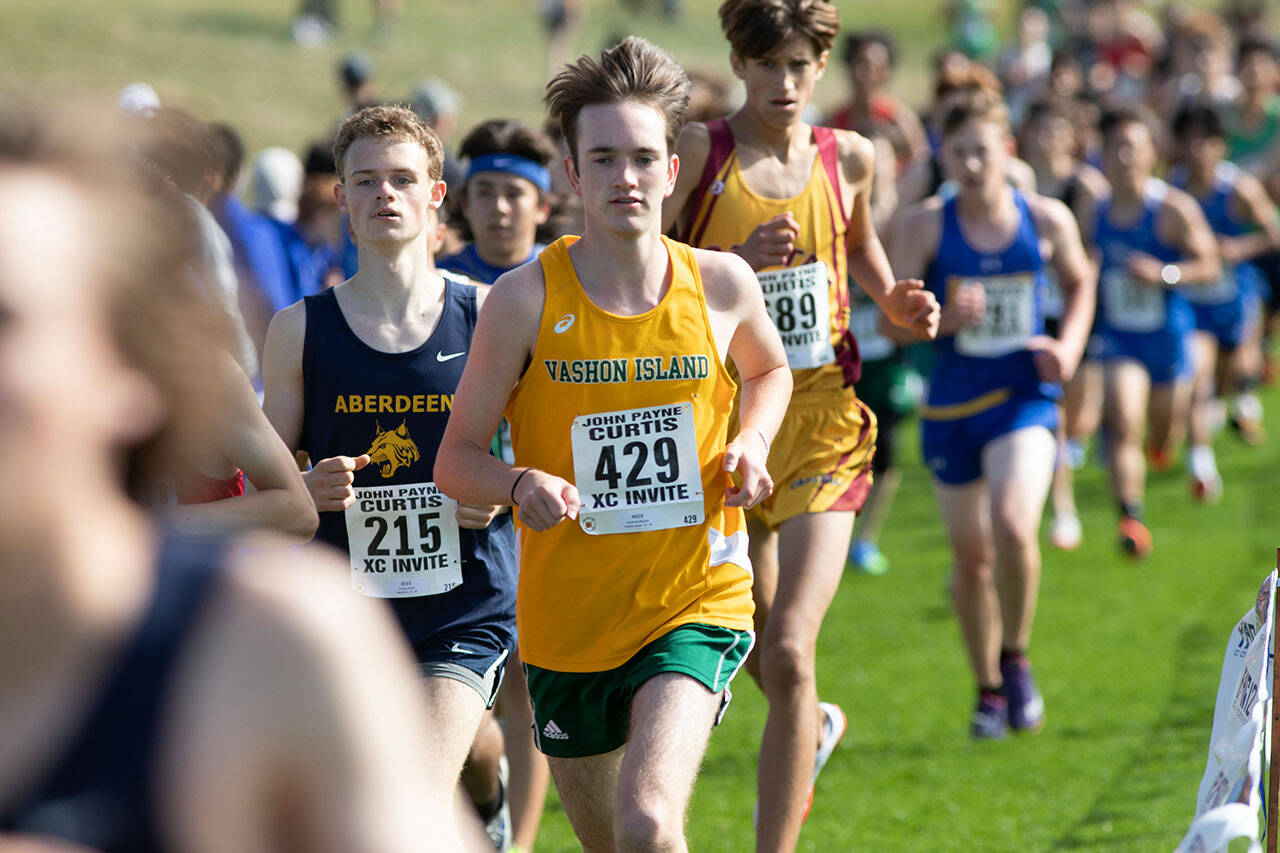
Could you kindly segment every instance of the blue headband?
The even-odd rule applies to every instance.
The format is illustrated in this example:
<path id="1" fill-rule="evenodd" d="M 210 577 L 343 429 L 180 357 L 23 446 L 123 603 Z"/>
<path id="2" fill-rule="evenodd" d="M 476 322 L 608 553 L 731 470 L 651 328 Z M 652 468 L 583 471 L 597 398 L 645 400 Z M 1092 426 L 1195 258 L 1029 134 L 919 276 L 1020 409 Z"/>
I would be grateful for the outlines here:
<path id="1" fill-rule="evenodd" d="M 551 188 L 550 173 L 547 168 L 528 158 L 506 153 L 490 153 L 472 159 L 469 166 L 466 177 L 467 181 L 478 172 L 493 171 L 509 173 L 528 180 L 544 192 L 549 192 Z"/>

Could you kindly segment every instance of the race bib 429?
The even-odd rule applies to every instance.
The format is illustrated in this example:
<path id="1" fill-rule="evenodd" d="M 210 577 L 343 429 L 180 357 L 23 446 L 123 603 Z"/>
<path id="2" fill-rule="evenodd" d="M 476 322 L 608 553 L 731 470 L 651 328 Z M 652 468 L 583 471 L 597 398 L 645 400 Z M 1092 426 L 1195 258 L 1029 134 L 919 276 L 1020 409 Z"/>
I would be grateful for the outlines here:
<path id="1" fill-rule="evenodd" d="M 581 503 L 579 522 L 584 531 L 593 535 L 637 532 L 697 525 L 704 520 L 703 491 L 692 402 L 578 416 L 570 429 L 575 479 Z"/>

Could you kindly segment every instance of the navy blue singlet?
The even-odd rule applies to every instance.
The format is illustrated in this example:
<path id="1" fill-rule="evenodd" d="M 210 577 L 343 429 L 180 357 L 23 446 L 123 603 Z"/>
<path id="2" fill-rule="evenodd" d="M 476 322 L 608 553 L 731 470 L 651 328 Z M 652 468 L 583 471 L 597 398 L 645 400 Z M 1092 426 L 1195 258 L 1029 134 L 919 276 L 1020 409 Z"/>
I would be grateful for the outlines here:
<path id="1" fill-rule="evenodd" d="M 155 809 L 155 752 L 176 662 L 214 589 L 225 558 L 225 549 L 205 541 L 167 538 L 162 545 L 154 595 L 133 636 L 129 639 L 93 701 L 93 708 L 52 768 L 38 784 L 22 793 L 16 803 L 0 804 L 0 832 L 52 836 L 111 853 L 158 851 L 168 849 L 161 839 Z"/>
<path id="2" fill-rule="evenodd" d="M 446 280 L 443 311 L 436 328 L 422 345 L 403 354 L 378 351 L 359 339 L 344 319 L 333 289 L 307 298 L 303 370 L 305 409 L 300 447 L 314 461 L 340 455 L 356 457 L 369 452 L 374 461 L 355 474 L 356 503 L 345 512 L 321 512 L 317 537 L 350 555 L 353 585 L 370 595 L 388 598 L 409 640 L 419 651 L 450 633 L 464 629 L 490 633 L 501 648 L 514 646 L 516 573 L 511 515 L 503 512 L 483 531 L 458 529 L 447 504 L 433 487 L 433 467 L 472 338 L 478 311 L 475 286 Z"/>

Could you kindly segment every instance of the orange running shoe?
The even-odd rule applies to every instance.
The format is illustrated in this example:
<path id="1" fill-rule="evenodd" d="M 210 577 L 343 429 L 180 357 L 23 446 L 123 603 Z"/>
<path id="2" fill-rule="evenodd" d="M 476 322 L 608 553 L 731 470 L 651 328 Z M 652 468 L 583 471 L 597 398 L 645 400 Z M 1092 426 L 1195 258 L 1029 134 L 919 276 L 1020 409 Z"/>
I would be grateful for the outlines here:
<path id="1" fill-rule="evenodd" d="M 1151 552 L 1153 548 L 1152 536 L 1144 524 L 1136 518 L 1127 517 L 1122 519 L 1118 527 L 1120 548 L 1130 557 L 1136 560 L 1145 559 Z"/>

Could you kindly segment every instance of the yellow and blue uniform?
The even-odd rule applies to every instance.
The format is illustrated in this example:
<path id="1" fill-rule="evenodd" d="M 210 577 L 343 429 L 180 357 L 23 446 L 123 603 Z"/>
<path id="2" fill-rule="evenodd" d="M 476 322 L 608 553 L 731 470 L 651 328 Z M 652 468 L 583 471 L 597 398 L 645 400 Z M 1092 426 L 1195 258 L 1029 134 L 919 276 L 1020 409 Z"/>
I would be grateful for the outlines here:
<path id="1" fill-rule="evenodd" d="M 852 387 L 861 372 L 858 345 L 850 330 L 850 301 L 847 280 L 847 237 L 849 225 L 839 179 L 840 168 L 834 132 L 830 128 L 812 127 L 818 151 L 808 183 L 798 196 L 785 199 L 764 198 L 745 184 L 728 123 L 722 119 L 707 123 L 712 146 L 682 234 L 694 246 L 724 250 L 745 242 L 757 225 L 789 211 L 800 225 L 793 255 L 787 265 L 760 270 L 759 276 L 767 307 L 783 341 L 793 373 L 793 391 L 787 413 L 770 449 L 768 468 L 775 483 L 774 494 L 751 512 L 771 529 L 802 513 L 860 509 L 870 488 L 872 459 L 876 438 L 876 417 L 857 397 Z"/>
<path id="2" fill-rule="evenodd" d="M 981 285 L 986 293 L 986 310 L 981 320 L 952 334 L 937 338 L 927 401 L 920 409 L 923 455 L 934 476 L 944 484 L 960 485 L 982 477 L 981 451 L 988 442 L 1019 429 L 1040 425 L 1052 431 L 1057 423 L 1056 399 L 1062 394 L 1059 386 L 1041 381 L 1026 341 L 1044 332 L 1043 299 L 1046 286 L 1037 230 L 1025 197 L 1013 191 L 1021 219 L 1013 241 L 1001 252 L 980 252 L 968 244 L 961 229 L 954 195 L 943 202 L 940 243 L 926 276 L 926 285 L 944 306 L 958 286 Z"/>
<path id="3" fill-rule="evenodd" d="M 1135 281 L 1128 273 L 1128 257 L 1137 250 L 1165 262 L 1176 262 L 1180 255 L 1177 249 L 1161 241 L 1157 233 L 1156 219 L 1168 190 L 1168 184 L 1153 178 L 1144 187 L 1141 214 L 1133 223 L 1121 224 L 1112 222 L 1109 197 L 1099 205 L 1093 241 L 1101 253 L 1097 308 L 1097 325 L 1102 343 L 1100 358 L 1103 362 L 1124 359 L 1134 360 L 1143 365 L 1154 384 L 1165 384 L 1190 376 L 1191 366 L 1186 340 L 1194 324 L 1193 314 L 1185 296 L 1180 290 Z"/>
<path id="4" fill-rule="evenodd" d="M 724 505 L 728 476 L 722 469 L 730 411 L 736 386 L 716 352 L 696 258 L 689 247 L 664 238 L 671 262 L 670 287 L 657 306 L 639 315 L 619 316 L 596 306 L 582 288 L 568 253 L 575 238 L 565 237 L 548 247 L 539 258 L 545 289 L 542 315 L 530 364 L 512 392 L 507 408 L 516 467 L 534 467 L 575 483 L 583 502 L 579 517 L 538 532 L 516 522 L 520 568 L 517 615 L 522 660 L 534 667 L 566 673 L 600 672 L 621 666 L 647 645 L 682 626 L 705 625 L 745 632 L 752 628 L 752 580 L 743 512 Z"/>

